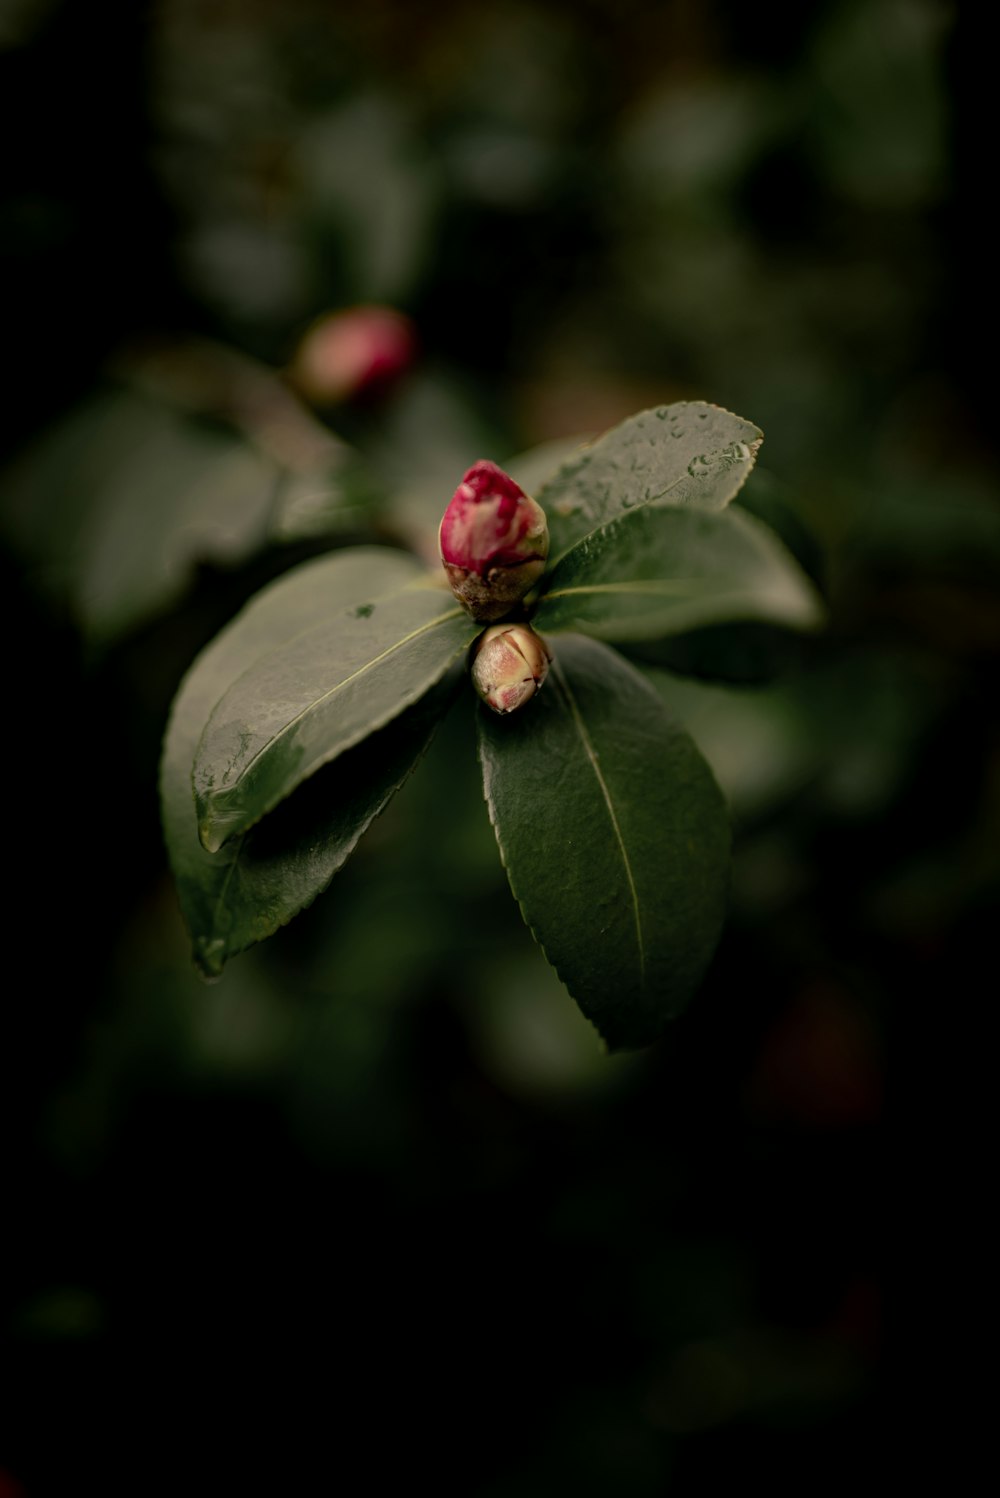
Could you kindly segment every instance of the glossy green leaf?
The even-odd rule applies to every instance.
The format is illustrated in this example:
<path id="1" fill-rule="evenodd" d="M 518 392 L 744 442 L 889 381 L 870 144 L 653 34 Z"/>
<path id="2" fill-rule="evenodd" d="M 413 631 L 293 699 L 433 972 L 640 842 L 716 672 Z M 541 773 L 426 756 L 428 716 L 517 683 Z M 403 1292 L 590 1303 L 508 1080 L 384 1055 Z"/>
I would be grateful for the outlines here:
<path id="1" fill-rule="evenodd" d="M 324 595 L 310 569 L 290 574 L 317 602 L 316 616 L 304 626 L 297 617 L 279 621 L 253 661 L 222 695 L 206 723 L 195 757 L 193 780 L 203 845 L 215 852 L 227 839 L 247 830 L 315 771 L 393 719 L 433 687 L 466 650 L 481 628 L 460 608 L 438 579 L 413 558 L 395 553 L 392 581 L 375 581 L 346 608 L 337 590 Z M 360 559 L 374 554 L 361 550 L 340 553 L 338 578 L 350 579 Z"/>
<path id="2" fill-rule="evenodd" d="M 401 716 L 323 769 L 258 825 L 234 838 L 215 854 L 208 854 L 200 844 L 189 776 L 182 767 L 193 752 L 190 703 L 198 692 L 197 681 L 180 697 L 167 742 L 162 785 L 164 825 L 179 898 L 192 939 L 195 962 L 206 976 L 216 976 L 229 958 L 267 937 L 312 903 L 350 856 L 365 831 L 413 769 L 427 745 L 456 685 L 454 672 Z"/>
<path id="3" fill-rule="evenodd" d="M 533 622 L 541 632 L 575 630 L 612 641 L 649 640 L 724 621 L 762 621 L 798 629 L 815 628 L 822 620 L 822 605 L 814 587 L 773 532 L 736 508 L 720 512 L 646 507 L 618 517 L 575 545 L 550 574 Z"/>
<path id="4" fill-rule="evenodd" d="M 626 511 L 643 505 L 664 504 L 712 510 L 723 509 L 739 490 L 751 470 L 763 435 L 754 424 L 706 402 L 680 402 L 645 411 L 633 416 L 570 458 L 534 496 L 547 512 L 551 543 L 550 556 L 555 563 L 575 543 Z"/>
<path id="5" fill-rule="evenodd" d="M 618 654 L 597 641 L 570 635 L 556 643 L 556 656 L 544 690 L 522 711 L 505 718 L 479 710 L 480 748 L 486 798 L 510 884 L 530 928 L 570 992 L 613 1050 L 651 1042 L 689 999 L 704 974 L 721 930 L 728 877 L 729 835 L 725 804 L 709 768 L 687 733 L 670 714 L 652 687 Z"/>
<path id="6" fill-rule="evenodd" d="M 165 740 L 160 783 L 165 838 L 182 909 L 192 937 L 196 962 L 207 975 L 218 975 L 227 959 L 276 931 L 320 894 L 419 757 L 445 704 L 448 680 L 389 725 L 317 775 L 261 824 L 211 855 L 200 844 L 191 780 L 192 765 L 202 729 L 215 701 L 281 632 L 307 628 L 334 607 L 358 606 L 372 593 L 404 582 L 413 574 L 411 561 L 389 550 L 363 549 L 313 561 L 264 589 L 197 659 L 178 691 Z"/>

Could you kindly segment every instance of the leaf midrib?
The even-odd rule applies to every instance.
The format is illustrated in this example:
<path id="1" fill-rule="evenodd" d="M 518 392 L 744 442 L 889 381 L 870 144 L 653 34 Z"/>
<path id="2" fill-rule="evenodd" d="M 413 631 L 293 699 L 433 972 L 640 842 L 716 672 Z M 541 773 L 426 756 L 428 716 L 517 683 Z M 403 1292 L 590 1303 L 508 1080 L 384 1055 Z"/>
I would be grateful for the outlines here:
<path id="1" fill-rule="evenodd" d="M 551 590 L 543 595 L 543 601 L 582 594 L 647 594 L 657 596 L 667 596 L 672 593 L 687 594 L 710 588 L 714 585 L 705 579 L 692 578 L 686 579 L 668 579 L 627 580 L 623 582 L 614 582 L 577 585 Z"/>
<path id="2" fill-rule="evenodd" d="M 232 848 L 232 856 L 213 908 L 210 929 L 210 934 L 214 935 L 219 929 L 219 919 L 220 913 L 224 907 L 228 892 L 242 854 L 247 832 L 239 833 Z"/>
<path id="3" fill-rule="evenodd" d="M 601 771 L 598 757 L 587 732 L 583 718 L 565 675 L 557 660 L 553 661 L 552 673 L 563 696 L 582 744 L 588 761 L 597 781 L 606 806 L 625 871 L 631 897 L 636 930 L 636 936 L 639 965 L 639 989 L 645 988 L 645 975 L 646 961 L 639 900 L 630 862 L 609 788 Z"/>
<path id="4" fill-rule="evenodd" d="M 452 619 L 462 617 L 464 609 L 454 608 L 424 623 L 364 664 L 308 703 L 262 744 L 233 781 L 217 790 L 208 791 L 206 799 L 210 802 L 219 797 L 236 791 L 261 756 L 268 752 L 306 716 L 316 710 L 320 705 L 421 635 Z"/>
<path id="5" fill-rule="evenodd" d="M 635 513 L 654 504 L 679 485 L 687 475 L 686 470 L 662 490 L 600 521 L 588 532 L 574 541 L 555 559 L 549 570 L 553 571 L 565 561 L 577 548 L 582 546 L 594 537 L 625 516 Z"/>

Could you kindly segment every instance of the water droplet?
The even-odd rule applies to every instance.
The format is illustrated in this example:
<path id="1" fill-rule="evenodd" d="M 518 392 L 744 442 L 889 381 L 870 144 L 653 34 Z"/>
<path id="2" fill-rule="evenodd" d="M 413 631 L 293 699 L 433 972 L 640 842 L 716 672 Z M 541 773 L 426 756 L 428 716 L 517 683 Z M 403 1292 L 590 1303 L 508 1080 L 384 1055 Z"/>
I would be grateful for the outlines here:
<path id="1" fill-rule="evenodd" d="M 749 447 L 741 441 L 737 441 L 725 448 L 700 455 L 692 460 L 687 471 L 693 477 L 704 477 L 710 474 L 724 472 L 740 463 L 748 461 L 751 455 Z"/>

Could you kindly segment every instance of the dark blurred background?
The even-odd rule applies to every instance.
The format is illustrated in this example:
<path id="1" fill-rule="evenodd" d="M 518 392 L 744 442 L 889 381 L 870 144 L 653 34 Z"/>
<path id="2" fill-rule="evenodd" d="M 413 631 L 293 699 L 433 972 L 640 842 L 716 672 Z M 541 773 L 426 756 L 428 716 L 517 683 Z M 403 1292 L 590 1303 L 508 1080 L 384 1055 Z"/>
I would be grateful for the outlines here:
<path id="1" fill-rule="evenodd" d="M 921 1463 L 965 1372 L 947 1334 L 979 1309 L 969 1278 L 978 1176 L 971 1161 L 998 889 L 1000 526 L 995 487 L 987 11 L 922 0 L 835 0 L 794 8 L 691 0 L 351 6 L 314 0 L 0 0 L 0 270 L 4 336 L 0 524 L 6 653 L 7 941 L 2 1027 L 0 1494 L 378 1491 L 403 1483 L 483 1498 L 712 1493 L 736 1481 L 810 1495 Z M 734 856 L 730 922 L 701 994 L 658 1046 L 609 1060 L 521 926 L 487 826 L 465 700 L 345 871 L 311 910 L 208 987 L 193 972 L 159 831 L 156 764 L 170 700 L 193 655 L 261 583 L 317 548 L 415 530 L 440 511 L 469 462 L 600 431 L 646 405 L 691 397 L 719 402 L 764 428 L 756 498 L 826 590 L 831 628 L 809 645 L 720 654 L 693 640 L 661 687 L 701 744 L 733 806 Z M 207 539 L 182 506 L 246 469 L 248 497 L 279 414 L 302 446 L 336 433 L 360 453 L 377 497 L 279 535 L 231 513 Z M 392 382 L 291 398 L 302 337 L 327 313 L 375 302 L 405 315 L 413 347 Z"/>

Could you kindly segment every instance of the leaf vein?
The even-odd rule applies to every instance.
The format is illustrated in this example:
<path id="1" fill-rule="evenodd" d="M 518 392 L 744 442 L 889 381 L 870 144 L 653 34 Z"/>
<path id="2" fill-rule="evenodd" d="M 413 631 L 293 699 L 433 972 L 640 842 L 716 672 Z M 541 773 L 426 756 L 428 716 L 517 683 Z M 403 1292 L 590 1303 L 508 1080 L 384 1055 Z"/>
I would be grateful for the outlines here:
<path id="1" fill-rule="evenodd" d="M 601 770 L 597 754 L 592 744 L 577 703 L 564 673 L 557 662 L 553 661 L 553 674 L 563 695 L 603 797 L 624 867 L 631 897 L 636 930 L 640 987 L 645 987 L 645 950 L 638 896 L 631 865 L 610 791 Z"/>
<path id="2" fill-rule="evenodd" d="M 225 787 L 227 794 L 240 784 L 260 757 L 277 743 L 307 715 L 344 688 L 383 662 L 396 652 L 430 630 L 452 619 L 461 617 L 464 611 L 459 607 L 437 616 L 418 627 L 306 704 L 262 745 L 243 767 L 236 778 Z"/>

